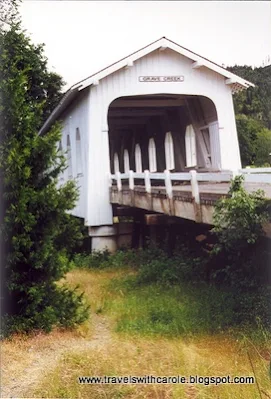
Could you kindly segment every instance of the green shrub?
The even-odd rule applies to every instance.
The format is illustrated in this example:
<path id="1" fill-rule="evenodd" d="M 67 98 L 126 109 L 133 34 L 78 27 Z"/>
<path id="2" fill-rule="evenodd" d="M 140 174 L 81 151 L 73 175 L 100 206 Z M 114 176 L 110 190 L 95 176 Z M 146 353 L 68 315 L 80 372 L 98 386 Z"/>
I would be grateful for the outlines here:
<path id="1" fill-rule="evenodd" d="M 33 330 L 43 330 L 46 332 L 50 332 L 53 327 L 73 327 L 85 321 L 89 316 L 89 307 L 85 300 L 84 293 L 78 293 L 78 287 L 71 289 L 66 286 L 57 286 L 49 287 L 44 284 L 43 291 L 44 291 L 43 300 L 38 303 L 33 303 L 25 308 L 22 316 L 18 315 L 10 316 L 4 316 L 2 324 L 2 334 L 5 336 L 23 331 L 27 333 Z M 35 292 L 33 292 L 33 297 L 35 297 Z"/>
<path id="2" fill-rule="evenodd" d="M 85 268 L 101 268 L 106 267 L 110 256 L 110 254 L 108 250 L 104 250 L 106 251 L 95 251 L 89 254 L 85 253 L 79 253 L 75 254 L 72 260 L 72 267 Z"/>
<path id="3" fill-rule="evenodd" d="M 244 179 L 243 176 L 238 176 L 232 182 L 230 190 L 230 197 L 219 200 L 215 206 L 214 222 L 215 224 L 213 231 L 217 236 L 218 242 L 214 247 L 212 251 L 210 261 L 211 277 L 213 281 L 242 289 L 257 287 L 267 281 L 262 276 L 267 276 L 268 260 L 268 252 L 266 249 L 262 252 L 262 243 L 264 235 L 263 224 L 268 220 L 267 205 L 263 192 L 259 190 L 253 193 L 249 193 L 243 188 L 242 184 Z M 261 258 L 264 262 L 258 260 Z"/>

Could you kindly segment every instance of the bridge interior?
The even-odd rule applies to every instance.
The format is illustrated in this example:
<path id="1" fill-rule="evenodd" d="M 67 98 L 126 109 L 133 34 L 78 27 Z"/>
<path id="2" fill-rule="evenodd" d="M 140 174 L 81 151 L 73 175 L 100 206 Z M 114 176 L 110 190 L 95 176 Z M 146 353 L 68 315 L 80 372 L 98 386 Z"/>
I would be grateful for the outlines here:
<path id="1" fill-rule="evenodd" d="M 111 173 L 133 170 L 139 173 L 147 169 L 153 172 L 162 172 L 166 169 L 177 172 L 187 171 L 192 167 L 202 171 L 209 171 L 213 169 L 212 161 L 214 149 L 211 144 L 208 124 L 217 121 L 217 115 L 215 106 L 211 100 L 205 97 L 199 96 L 161 94 L 159 95 L 126 97 L 120 98 L 110 104 L 108 115 Z"/>

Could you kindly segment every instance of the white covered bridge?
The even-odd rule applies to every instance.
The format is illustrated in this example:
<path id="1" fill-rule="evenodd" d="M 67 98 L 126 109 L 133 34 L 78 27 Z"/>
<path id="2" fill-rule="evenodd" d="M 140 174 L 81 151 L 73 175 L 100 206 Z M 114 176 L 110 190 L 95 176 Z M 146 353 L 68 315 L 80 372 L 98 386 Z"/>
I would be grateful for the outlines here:
<path id="1" fill-rule="evenodd" d="M 57 119 L 63 121 L 63 128 L 60 149 L 67 151 L 68 167 L 61 179 L 62 182 L 72 178 L 77 180 L 80 193 L 80 198 L 73 214 L 84 219 L 92 240 L 92 249 L 116 248 L 120 230 L 113 217 L 118 205 L 171 215 L 205 223 L 212 223 L 213 202 L 220 196 L 227 194 L 230 178 L 237 173 L 244 173 L 248 191 L 262 187 L 271 199 L 271 175 L 269 170 L 241 170 L 241 165 L 232 96 L 234 92 L 248 88 L 253 84 L 229 72 L 220 66 L 198 55 L 163 37 L 147 46 L 71 87 L 39 132 L 43 135 Z"/>

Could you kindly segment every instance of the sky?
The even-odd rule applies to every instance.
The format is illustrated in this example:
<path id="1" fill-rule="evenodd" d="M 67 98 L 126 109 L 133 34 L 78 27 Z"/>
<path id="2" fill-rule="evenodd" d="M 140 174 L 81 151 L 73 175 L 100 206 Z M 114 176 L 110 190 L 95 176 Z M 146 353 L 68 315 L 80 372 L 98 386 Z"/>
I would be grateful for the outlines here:
<path id="1" fill-rule="evenodd" d="M 65 90 L 75 83 L 156 40 L 164 36 L 210 60 L 224 66 L 235 65 L 250 65 L 254 67 L 271 64 L 271 1 L 131 1 L 105 1 L 23 0 L 20 9 L 23 26 L 34 43 L 44 43 L 49 69 L 59 73 L 66 83 Z"/>

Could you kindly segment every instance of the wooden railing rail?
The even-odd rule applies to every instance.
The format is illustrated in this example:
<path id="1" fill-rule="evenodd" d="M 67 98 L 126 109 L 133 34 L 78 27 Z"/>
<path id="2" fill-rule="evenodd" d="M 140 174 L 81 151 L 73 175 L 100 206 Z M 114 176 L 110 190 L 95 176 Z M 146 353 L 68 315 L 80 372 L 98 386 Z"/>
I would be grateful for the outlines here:
<path id="1" fill-rule="evenodd" d="M 198 204 L 200 203 L 199 188 L 199 182 L 215 182 L 219 183 L 224 182 L 229 182 L 237 175 L 244 175 L 245 182 L 260 183 L 267 183 L 271 184 L 271 168 L 248 168 L 244 169 L 241 169 L 237 171 L 225 171 L 214 173 L 200 173 L 195 170 L 191 170 L 190 172 L 182 173 L 172 173 L 168 170 L 166 170 L 162 173 L 152 173 L 147 170 L 142 173 L 138 173 L 131 170 L 127 173 L 122 173 L 118 172 L 109 176 L 110 186 L 112 186 L 112 181 L 116 180 L 118 191 L 122 191 L 122 181 L 127 179 L 130 191 L 135 189 L 135 180 L 139 179 L 144 182 L 146 192 L 151 193 L 152 186 L 151 181 L 156 180 L 164 181 L 167 197 L 172 198 L 173 189 L 172 186 L 172 181 L 187 182 L 191 184 L 191 189 L 194 200 Z"/>

